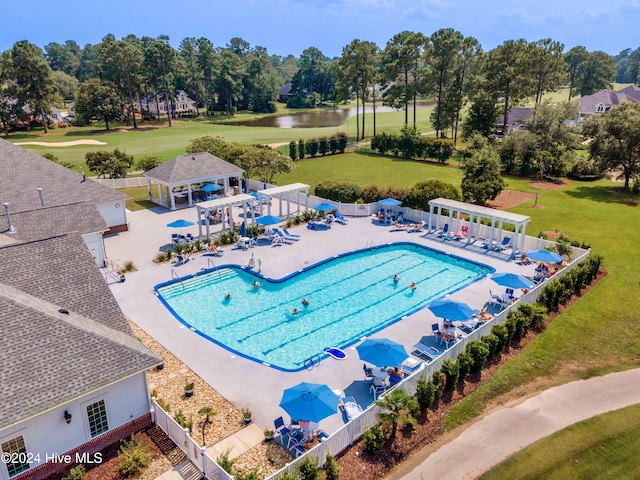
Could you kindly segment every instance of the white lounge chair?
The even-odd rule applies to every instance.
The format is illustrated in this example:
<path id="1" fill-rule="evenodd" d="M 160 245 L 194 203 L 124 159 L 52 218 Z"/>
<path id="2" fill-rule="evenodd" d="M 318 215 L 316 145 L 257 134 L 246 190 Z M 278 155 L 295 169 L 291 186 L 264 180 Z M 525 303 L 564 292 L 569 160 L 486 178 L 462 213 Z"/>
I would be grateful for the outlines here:
<path id="1" fill-rule="evenodd" d="M 362 408 L 355 400 L 354 397 L 351 396 L 341 399 L 341 403 L 340 408 L 344 411 L 346 415 L 349 422 L 364 412 Z"/>

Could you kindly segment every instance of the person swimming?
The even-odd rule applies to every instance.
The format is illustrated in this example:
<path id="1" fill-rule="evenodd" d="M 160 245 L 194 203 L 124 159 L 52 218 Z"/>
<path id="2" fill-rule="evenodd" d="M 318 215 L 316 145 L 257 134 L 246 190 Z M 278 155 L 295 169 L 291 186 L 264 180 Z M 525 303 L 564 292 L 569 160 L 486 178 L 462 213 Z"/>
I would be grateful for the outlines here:
<path id="1" fill-rule="evenodd" d="M 300 311 L 296 308 L 295 308 L 291 311 L 291 315 L 295 315 Z"/>
<path id="2" fill-rule="evenodd" d="M 252 284 L 253 287 L 257 289 L 260 288 L 261 285 L 260 282 L 256 281 L 255 280 Z"/>
<path id="3" fill-rule="evenodd" d="M 417 287 L 416 283 L 414 282 L 412 282 L 409 286 L 410 289 L 415 290 Z"/>
<path id="4" fill-rule="evenodd" d="M 230 293 L 226 293 L 225 298 L 226 300 L 230 300 L 231 299 L 231 295 Z"/>
<path id="5" fill-rule="evenodd" d="M 393 282 L 397 284 L 400 279 L 399 275 L 396 272 L 393 277 Z"/>
<path id="6" fill-rule="evenodd" d="M 309 305 L 309 301 L 305 298 L 303 298 L 301 302 L 305 307 Z"/>

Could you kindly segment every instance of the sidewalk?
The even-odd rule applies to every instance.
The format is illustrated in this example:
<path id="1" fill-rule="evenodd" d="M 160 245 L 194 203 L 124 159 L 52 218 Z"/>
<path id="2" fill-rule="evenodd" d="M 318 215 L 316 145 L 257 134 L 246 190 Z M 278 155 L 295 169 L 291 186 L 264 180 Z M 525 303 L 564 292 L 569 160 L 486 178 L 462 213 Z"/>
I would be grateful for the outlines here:
<path id="1" fill-rule="evenodd" d="M 640 379 L 640 368 L 567 384 L 549 389 L 513 407 L 498 410 L 464 430 L 457 438 L 439 448 L 420 463 L 421 455 L 417 452 L 415 460 L 411 460 L 389 475 L 388 479 L 425 480 L 449 480 L 474 479 L 530 444 L 572 424 L 606 412 L 616 410 L 640 402 L 638 386 Z"/>

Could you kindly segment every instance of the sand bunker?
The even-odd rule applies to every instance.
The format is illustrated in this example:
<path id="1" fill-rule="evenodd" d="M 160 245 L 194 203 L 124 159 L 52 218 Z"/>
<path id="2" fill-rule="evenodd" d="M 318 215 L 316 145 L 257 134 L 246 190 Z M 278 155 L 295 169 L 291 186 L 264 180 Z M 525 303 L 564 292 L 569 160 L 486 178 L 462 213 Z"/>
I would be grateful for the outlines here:
<path id="1" fill-rule="evenodd" d="M 15 143 L 15 145 L 32 145 L 50 147 L 63 147 L 81 145 L 105 145 L 108 143 L 90 139 L 86 139 L 84 140 L 78 140 L 63 142 L 25 142 Z"/>

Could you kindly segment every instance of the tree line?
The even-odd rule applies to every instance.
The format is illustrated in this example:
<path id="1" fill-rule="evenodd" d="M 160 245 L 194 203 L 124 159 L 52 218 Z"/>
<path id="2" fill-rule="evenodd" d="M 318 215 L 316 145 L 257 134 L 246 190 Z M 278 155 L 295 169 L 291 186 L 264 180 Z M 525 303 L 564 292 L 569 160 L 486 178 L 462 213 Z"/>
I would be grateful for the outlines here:
<path id="1" fill-rule="evenodd" d="M 383 48 L 370 41 L 354 40 L 344 47 L 341 57 L 330 59 L 315 47 L 306 48 L 299 57 L 270 55 L 265 47 L 253 46 L 239 37 L 233 38 L 224 46 L 215 47 L 207 38 L 184 37 L 176 50 L 165 34 L 156 38 L 128 35 L 120 40 L 110 33 L 98 44 L 81 47 L 73 40 L 49 43 L 43 49 L 24 40 L 17 42 L 0 57 L 0 119 L 6 132 L 12 120 L 47 116 L 53 106 L 63 107 L 65 101 L 76 100 L 77 115 L 86 121 L 99 118 L 107 123 L 126 119 L 137 127 L 136 111 L 144 111 L 141 99 L 175 105 L 174 93 L 183 89 L 208 116 L 217 111 L 232 115 L 239 110 L 266 113 L 274 111 L 280 88 L 286 82 L 292 83 L 287 98 L 289 106 L 310 107 L 327 102 L 341 102 L 355 98 L 357 110 L 366 102 L 387 105 L 405 109 L 405 124 L 409 123 L 410 106 L 422 98 L 433 98 L 436 104 L 431 119 L 438 136 L 450 135 L 455 141 L 463 107 L 470 101 L 470 117 L 485 127 L 487 118 L 507 113 L 512 104 L 533 95 L 538 105 L 545 93 L 568 83 L 571 97 L 574 93 L 586 95 L 609 86 L 614 79 L 637 83 L 640 60 L 640 49 L 628 49 L 613 57 L 601 51 L 590 52 L 580 45 L 565 52 L 565 46 L 551 39 L 535 41 L 509 40 L 485 53 L 478 41 L 450 28 L 443 28 L 428 36 L 418 32 L 404 31 L 393 36 Z M 357 128 L 357 138 L 365 138 L 365 118 L 363 114 Z M 166 113 L 169 126 L 176 110 L 169 108 Z M 414 107 L 413 124 L 417 120 Z"/>

